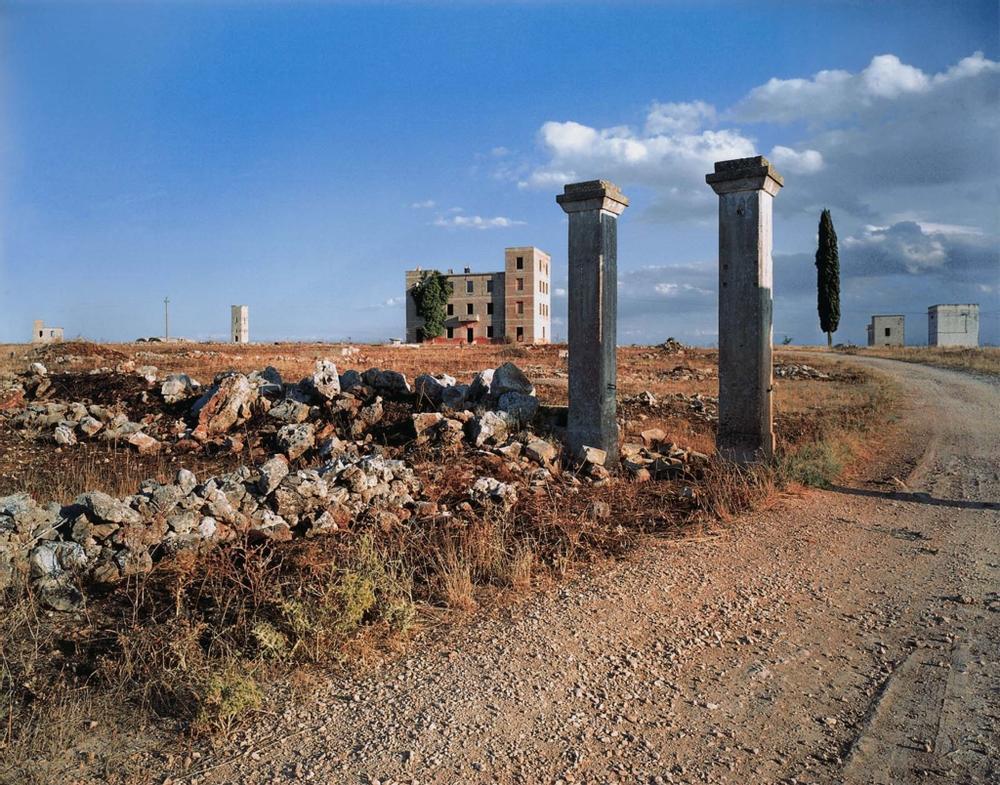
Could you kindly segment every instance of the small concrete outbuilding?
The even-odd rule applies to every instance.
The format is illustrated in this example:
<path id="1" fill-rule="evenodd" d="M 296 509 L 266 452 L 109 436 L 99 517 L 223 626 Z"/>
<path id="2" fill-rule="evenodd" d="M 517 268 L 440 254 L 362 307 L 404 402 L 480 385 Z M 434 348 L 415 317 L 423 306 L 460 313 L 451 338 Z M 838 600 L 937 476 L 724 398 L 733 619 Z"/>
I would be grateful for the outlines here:
<path id="1" fill-rule="evenodd" d="M 33 321 L 32 343 L 53 343 L 63 341 L 64 335 L 64 330 L 60 327 L 45 327 L 43 320 L 36 320 Z"/>
<path id="2" fill-rule="evenodd" d="M 896 346 L 901 347 L 905 345 L 905 315 L 873 315 L 867 329 L 868 337 L 867 346 Z"/>
<path id="3" fill-rule="evenodd" d="M 928 307 L 928 345 L 933 346 L 974 347 L 979 346 L 979 304 L 939 304 Z"/>

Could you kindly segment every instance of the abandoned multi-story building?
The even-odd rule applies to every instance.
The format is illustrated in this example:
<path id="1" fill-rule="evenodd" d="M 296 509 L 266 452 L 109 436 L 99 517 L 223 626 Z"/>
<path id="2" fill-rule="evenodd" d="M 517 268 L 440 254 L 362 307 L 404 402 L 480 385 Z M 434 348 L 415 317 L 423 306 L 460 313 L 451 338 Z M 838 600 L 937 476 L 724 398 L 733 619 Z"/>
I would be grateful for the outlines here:
<path id="1" fill-rule="evenodd" d="M 233 343 L 249 343 L 249 328 L 248 305 L 231 305 L 231 339 Z"/>
<path id="2" fill-rule="evenodd" d="M 503 272 L 474 273 L 468 267 L 460 274 L 448 269 L 446 276 L 454 288 L 448 303 L 444 334 L 431 340 L 435 342 L 482 343 L 507 341 L 517 343 L 547 343 L 551 341 L 550 256 L 536 247 L 505 248 Z M 418 267 L 405 273 L 406 299 L 406 339 L 408 343 L 424 343 L 423 319 L 418 313 L 412 290 L 427 272 Z"/>
<path id="3" fill-rule="evenodd" d="M 867 346 L 905 346 L 905 315 L 873 315 L 867 328 L 868 337 Z"/>
<path id="4" fill-rule="evenodd" d="M 974 347 L 979 346 L 979 304 L 939 304 L 928 307 L 928 345 L 935 346 Z"/>
<path id="5" fill-rule="evenodd" d="M 44 327 L 44 320 L 33 320 L 32 343 L 51 343 L 63 341 L 64 335 L 64 330 L 60 327 Z"/>

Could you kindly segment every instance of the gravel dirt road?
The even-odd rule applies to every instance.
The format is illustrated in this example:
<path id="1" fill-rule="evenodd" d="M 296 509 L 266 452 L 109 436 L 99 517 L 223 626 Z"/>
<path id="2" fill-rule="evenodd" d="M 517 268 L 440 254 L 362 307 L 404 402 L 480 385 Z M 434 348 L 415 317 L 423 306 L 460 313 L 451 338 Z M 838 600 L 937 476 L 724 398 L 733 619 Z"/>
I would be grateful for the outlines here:
<path id="1" fill-rule="evenodd" d="M 831 489 L 793 497 L 699 539 L 650 540 L 626 560 L 465 626 L 358 682 L 345 679 L 317 688 L 316 700 L 293 706 L 173 780 L 206 783 L 688 783 L 988 783 L 1000 777 L 1000 391 L 994 382 L 951 371 L 858 357 L 855 361 L 898 377 L 906 391 L 901 426 L 906 444 L 873 462 L 864 475 Z"/>

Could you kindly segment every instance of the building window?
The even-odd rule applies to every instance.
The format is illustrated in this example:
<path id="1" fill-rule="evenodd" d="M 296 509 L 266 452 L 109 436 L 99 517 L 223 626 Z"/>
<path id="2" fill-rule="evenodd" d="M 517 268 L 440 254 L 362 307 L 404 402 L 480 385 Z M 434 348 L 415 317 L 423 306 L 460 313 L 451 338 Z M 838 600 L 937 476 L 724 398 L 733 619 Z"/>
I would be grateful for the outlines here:
<path id="1" fill-rule="evenodd" d="M 466 311 L 467 315 L 473 315 L 474 311 L 474 307 L 473 303 L 469 303 L 468 302 Z"/>
<path id="2" fill-rule="evenodd" d="M 487 303 L 487 314 L 492 316 L 493 312 L 493 304 L 494 303 L 491 302 Z"/>
<path id="3" fill-rule="evenodd" d="M 454 304 L 452 303 L 448 303 L 447 308 L 447 315 L 451 316 L 454 315 Z"/>
<path id="4" fill-rule="evenodd" d="M 467 293 L 471 293 L 470 294 L 474 292 L 474 283 L 471 279 L 466 282 L 466 289 Z"/>
<path id="5" fill-rule="evenodd" d="M 517 258 L 516 256 L 516 269 L 520 270 L 524 269 L 524 262 L 523 257 L 518 256 Z"/>
<path id="6" fill-rule="evenodd" d="M 452 327 L 448 327 L 447 330 L 447 337 L 451 340 L 454 336 L 454 330 Z"/>
<path id="7" fill-rule="evenodd" d="M 486 289 L 487 293 L 491 293 L 493 290 L 493 280 L 491 279 L 487 279 L 486 284 Z"/>
<path id="8" fill-rule="evenodd" d="M 489 325 L 491 326 L 487 326 L 487 331 L 486 329 L 487 337 L 488 338 L 493 338 L 494 334 L 494 330 L 493 326 Z"/>
<path id="9" fill-rule="evenodd" d="M 516 327 L 516 339 L 519 343 L 524 341 L 524 327 Z"/>
<path id="10" fill-rule="evenodd" d="M 523 291 L 524 289 L 524 279 L 522 278 L 517 278 L 516 281 L 516 290 L 519 291 Z"/>
<path id="11" fill-rule="evenodd" d="M 885 336 L 886 337 L 890 337 L 891 333 L 891 328 L 886 327 L 884 332 Z"/>
<path id="12" fill-rule="evenodd" d="M 524 310 L 524 301 L 517 301 L 516 306 L 516 313 L 523 316 Z"/>
<path id="13" fill-rule="evenodd" d="M 546 329 L 544 325 L 542 327 L 542 339 L 545 339 L 546 337 Z"/>

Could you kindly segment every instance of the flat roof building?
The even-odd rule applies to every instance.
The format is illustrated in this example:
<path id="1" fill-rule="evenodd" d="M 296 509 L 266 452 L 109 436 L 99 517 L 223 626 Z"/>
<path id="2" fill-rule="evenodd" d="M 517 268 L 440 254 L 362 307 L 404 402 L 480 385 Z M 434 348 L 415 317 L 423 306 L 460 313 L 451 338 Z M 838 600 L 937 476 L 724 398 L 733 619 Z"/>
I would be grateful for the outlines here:
<path id="1" fill-rule="evenodd" d="M 429 340 L 424 334 L 424 320 L 419 314 L 412 291 L 429 271 L 418 268 L 405 272 L 406 304 L 406 342 L 411 343 L 425 342 L 484 343 L 508 341 L 514 343 L 547 343 L 551 341 L 550 256 L 537 248 L 530 246 L 505 248 L 503 272 L 474 273 L 467 267 L 461 274 L 449 270 L 444 274 L 454 289 L 446 305 L 446 318 L 442 335 Z"/>
<path id="2" fill-rule="evenodd" d="M 33 320 L 33 327 L 31 343 L 49 343 L 62 342 L 64 337 L 64 330 L 60 327 L 45 327 L 43 320 Z"/>
<path id="3" fill-rule="evenodd" d="M 872 315 L 870 323 L 867 327 L 868 339 L 867 346 L 905 346 L 905 315 Z"/>
<path id="4" fill-rule="evenodd" d="M 974 347 L 979 346 L 979 323 L 980 317 L 978 304 L 939 304 L 928 307 L 928 345 L 935 346 Z"/>

